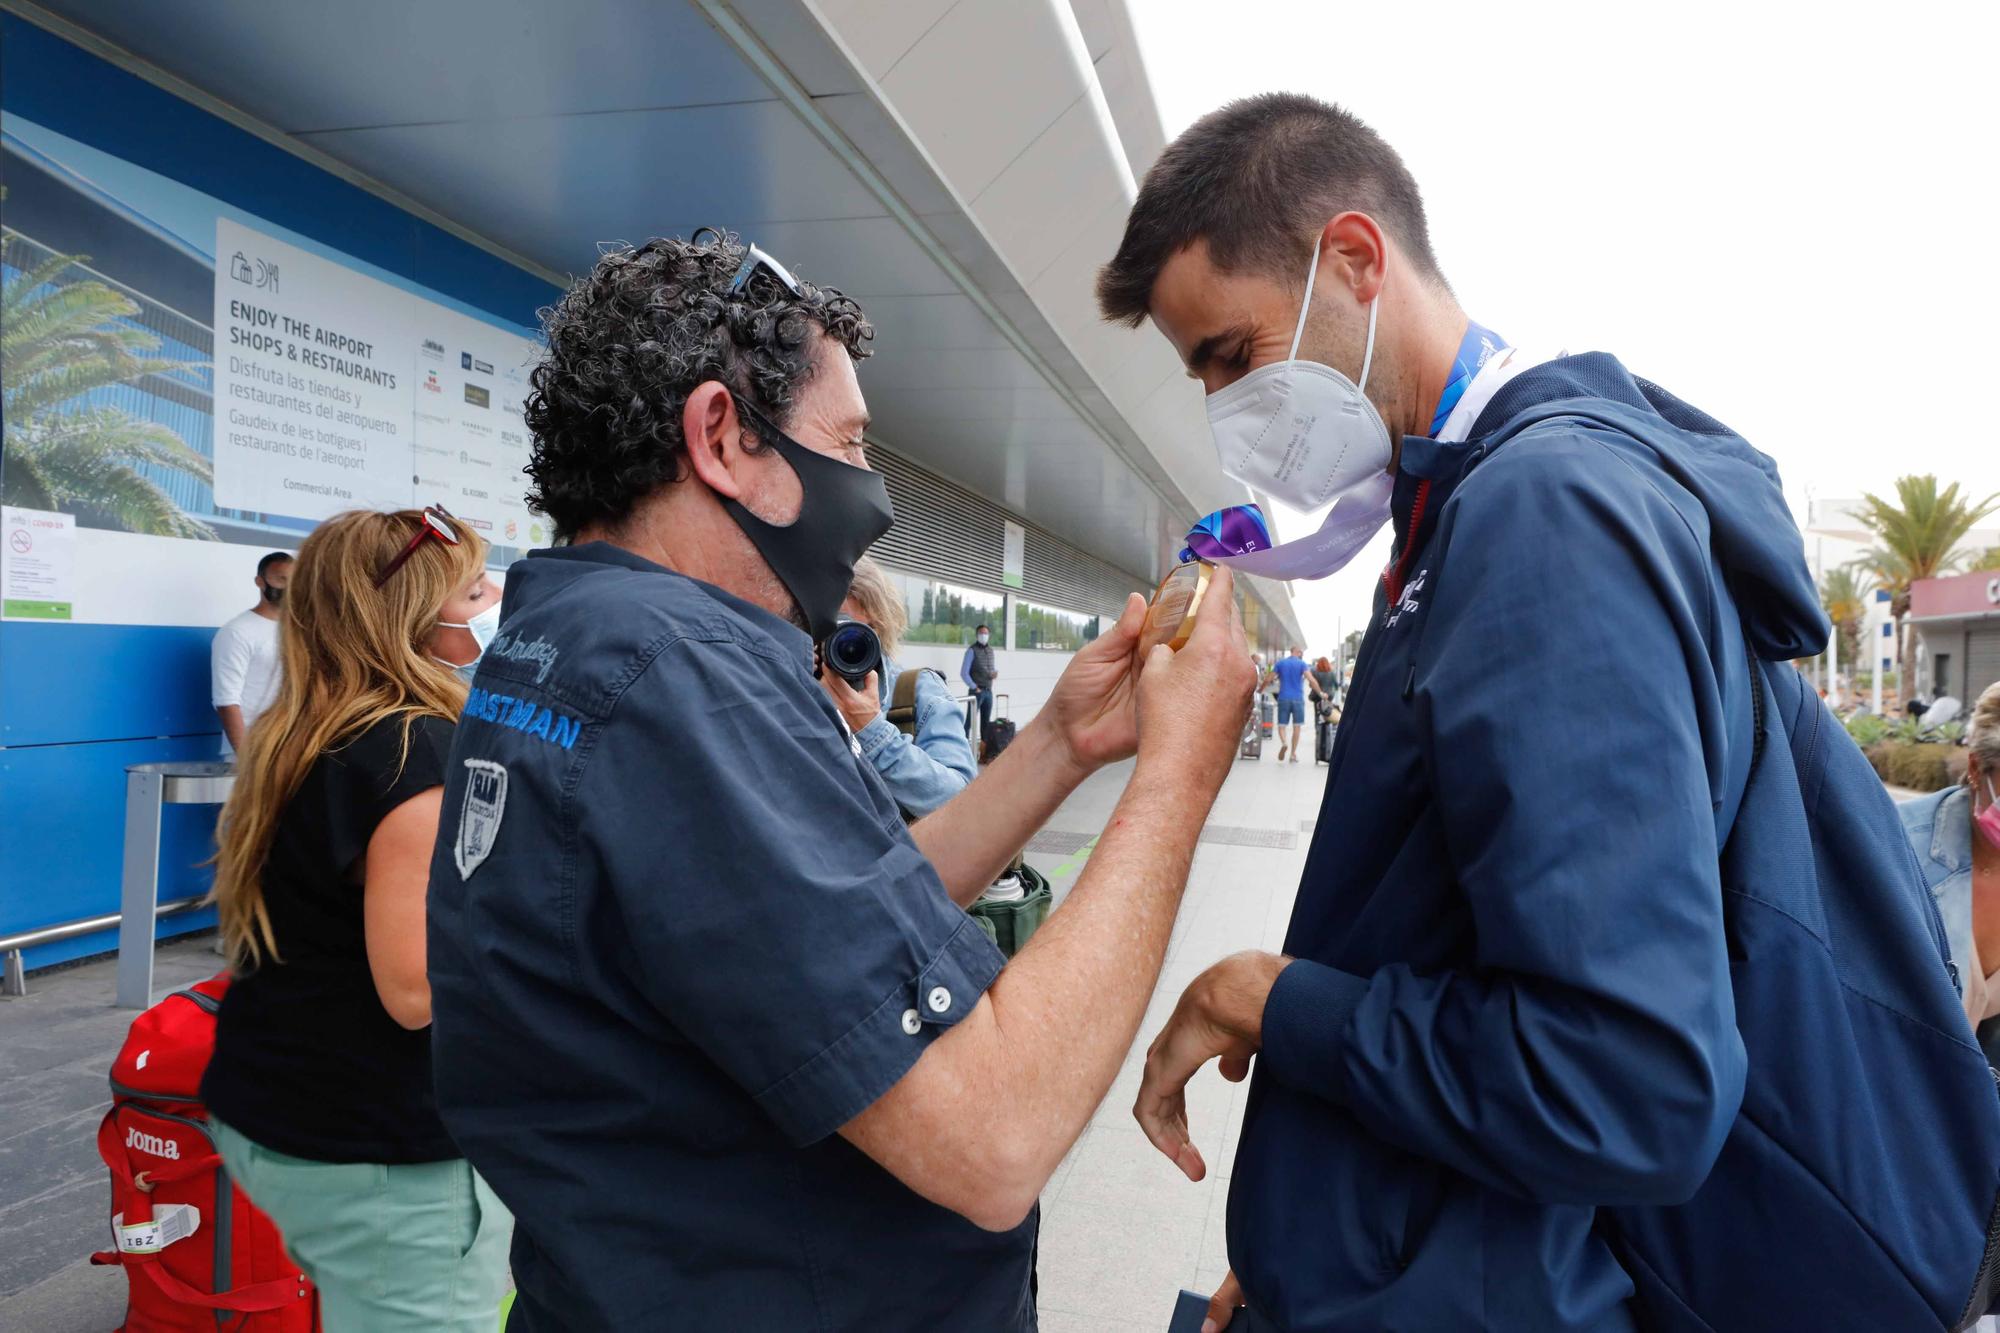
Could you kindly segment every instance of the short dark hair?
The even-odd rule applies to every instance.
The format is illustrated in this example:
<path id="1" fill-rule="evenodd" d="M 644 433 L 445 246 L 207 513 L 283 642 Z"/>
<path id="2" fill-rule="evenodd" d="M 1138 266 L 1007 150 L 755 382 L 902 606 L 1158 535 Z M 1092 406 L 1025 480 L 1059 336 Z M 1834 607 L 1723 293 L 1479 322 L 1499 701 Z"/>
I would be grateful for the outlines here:
<path id="1" fill-rule="evenodd" d="M 294 553 L 287 551 L 273 551 L 263 556 L 259 561 L 256 570 L 256 577 L 260 579 L 265 577 L 270 567 L 279 563 L 289 563 L 295 560 Z"/>
<path id="2" fill-rule="evenodd" d="M 534 482 L 527 503 L 550 518 L 559 537 L 569 537 L 590 523 L 618 523 L 646 495 L 687 475 L 682 416 L 689 395 L 704 382 L 717 380 L 764 411 L 780 428 L 789 425 L 796 391 L 812 373 L 815 334 L 827 333 L 857 361 L 865 357 L 874 332 L 857 304 L 837 291 L 800 281 L 795 293 L 766 268 L 756 269 L 739 290 L 730 290 L 747 248 L 732 234 L 717 233 L 712 242 L 662 238 L 606 250 L 592 270 L 542 313 L 547 350 L 531 374 L 524 415 L 533 439 L 526 473 Z"/>
<path id="3" fill-rule="evenodd" d="M 1159 272 L 1172 257 L 1199 240 L 1207 240 L 1211 262 L 1224 273 L 1251 267 L 1302 283 L 1313 233 L 1339 211 L 1358 210 L 1374 218 L 1428 278 L 1444 282 L 1430 244 L 1424 207 L 1418 185 L 1398 155 L 1376 132 L 1346 110 L 1301 94 L 1272 93 L 1234 101 L 1202 118 L 1169 145 L 1148 172 L 1132 209 L 1117 254 L 1098 274 L 1096 293 L 1103 318 L 1136 327 L 1146 318 Z"/>
<path id="4" fill-rule="evenodd" d="M 985 623 L 982 623 L 976 626 L 975 632 L 980 629 L 990 630 L 991 626 Z"/>

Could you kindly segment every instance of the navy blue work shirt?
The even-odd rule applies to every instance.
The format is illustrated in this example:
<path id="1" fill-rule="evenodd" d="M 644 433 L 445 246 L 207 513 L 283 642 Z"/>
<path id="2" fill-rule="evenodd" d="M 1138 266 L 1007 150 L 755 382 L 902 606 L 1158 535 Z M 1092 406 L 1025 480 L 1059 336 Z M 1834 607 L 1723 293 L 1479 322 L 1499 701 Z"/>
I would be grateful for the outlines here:
<path id="1" fill-rule="evenodd" d="M 483 657 L 451 754 L 428 908 L 438 1105 L 454 1141 L 517 1217 L 512 1262 L 520 1293 L 509 1330 L 655 1328 L 1032 1330 L 1035 1218 L 995 1234 L 921 1198 L 837 1134 L 973 1007 L 1002 967 L 1002 955 L 948 895 L 815 679 L 806 635 L 757 607 L 608 544 L 536 552 L 509 571 L 501 632 Z"/>

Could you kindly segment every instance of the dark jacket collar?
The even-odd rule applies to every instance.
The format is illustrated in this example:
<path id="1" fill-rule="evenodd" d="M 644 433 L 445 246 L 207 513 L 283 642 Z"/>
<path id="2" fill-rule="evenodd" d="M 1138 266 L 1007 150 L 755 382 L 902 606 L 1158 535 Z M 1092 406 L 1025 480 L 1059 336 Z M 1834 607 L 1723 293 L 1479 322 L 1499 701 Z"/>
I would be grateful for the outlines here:
<path id="1" fill-rule="evenodd" d="M 659 564 L 611 542 L 599 540 L 580 544 L 532 550 L 524 560 L 546 560 L 613 566 L 643 573 L 658 574 L 681 580 L 704 593 L 723 607 L 750 621 L 787 648 L 796 648 L 810 654 L 812 645 L 810 636 L 793 623 L 714 585 Z"/>

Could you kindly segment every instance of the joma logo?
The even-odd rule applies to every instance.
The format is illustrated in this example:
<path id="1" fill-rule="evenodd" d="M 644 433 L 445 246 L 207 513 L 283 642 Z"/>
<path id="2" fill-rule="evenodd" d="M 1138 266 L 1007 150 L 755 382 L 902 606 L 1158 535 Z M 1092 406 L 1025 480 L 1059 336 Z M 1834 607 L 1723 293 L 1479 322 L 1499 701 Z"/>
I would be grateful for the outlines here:
<path id="1" fill-rule="evenodd" d="M 171 1160 L 180 1160 L 179 1142 L 142 1132 L 135 1128 L 128 1128 L 126 1147 L 151 1155 Z"/>

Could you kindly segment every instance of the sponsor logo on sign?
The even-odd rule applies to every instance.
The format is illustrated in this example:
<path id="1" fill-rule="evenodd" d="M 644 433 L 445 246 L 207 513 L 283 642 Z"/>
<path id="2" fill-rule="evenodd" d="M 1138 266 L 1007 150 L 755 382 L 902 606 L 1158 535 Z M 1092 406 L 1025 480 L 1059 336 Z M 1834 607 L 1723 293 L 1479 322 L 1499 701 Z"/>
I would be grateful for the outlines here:
<path id="1" fill-rule="evenodd" d="M 467 383 L 463 385 L 464 400 L 468 403 L 483 408 L 490 407 L 490 393 L 488 389 L 482 386 Z"/>
<path id="2" fill-rule="evenodd" d="M 432 339 L 427 338 L 422 341 L 422 353 L 426 358 L 440 361 L 444 359 L 446 349 L 444 345 Z"/>
<path id="3" fill-rule="evenodd" d="M 504 528 L 504 533 L 506 537 L 510 542 L 517 538 L 518 534 L 518 523 L 514 520 L 510 519 L 506 521 Z"/>
<path id="4" fill-rule="evenodd" d="M 441 383 L 436 372 L 432 370 L 425 373 L 424 387 L 429 393 L 441 393 Z"/>
<path id="5" fill-rule="evenodd" d="M 129 1127 L 125 1147 L 144 1153 L 169 1160 L 180 1160 L 180 1151 L 178 1142 Z"/>
<path id="6" fill-rule="evenodd" d="M 508 782 L 508 772 L 504 765 L 487 760 L 467 759 L 468 778 L 453 858 L 464 879 L 468 879 L 490 855 L 502 823 Z"/>
<path id="7" fill-rule="evenodd" d="M 493 371 L 493 366 L 490 362 L 476 359 L 471 362 L 471 368 L 476 372 L 490 375 Z"/>
<path id="8" fill-rule="evenodd" d="M 470 370 L 473 364 L 473 360 L 470 351 L 462 351 L 460 358 L 461 368 L 465 370 Z"/>

